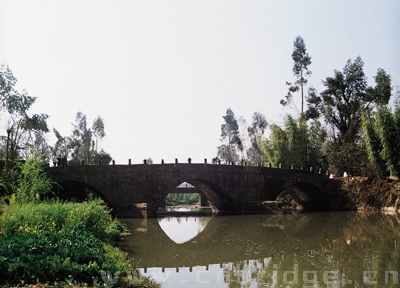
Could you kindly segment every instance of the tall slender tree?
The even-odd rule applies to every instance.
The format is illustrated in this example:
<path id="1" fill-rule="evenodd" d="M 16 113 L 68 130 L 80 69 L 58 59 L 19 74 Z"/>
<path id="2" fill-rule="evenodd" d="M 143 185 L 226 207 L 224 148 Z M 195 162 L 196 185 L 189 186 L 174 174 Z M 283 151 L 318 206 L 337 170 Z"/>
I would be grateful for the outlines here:
<path id="1" fill-rule="evenodd" d="M 78 162 L 83 159 L 86 163 L 90 162 L 90 152 L 92 144 L 92 133 L 91 129 L 87 127 L 87 120 L 86 115 L 81 112 L 77 112 L 75 120 L 75 123 L 72 124 L 73 126 L 72 136 L 68 139 L 69 147 L 73 151 L 71 155 L 71 162 Z"/>
<path id="2" fill-rule="evenodd" d="M 311 63 L 311 57 L 308 55 L 305 43 L 302 37 L 298 36 L 294 41 L 294 45 L 293 52 L 291 56 L 294 62 L 292 70 L 296 80 L 292 83 L 287 81 L 285 85 L 289 86 L 288 93 L 285 97 L 285 99 L 280 101 L 281 105 L 286 106 L 293 104 L 293 93 L 300 91 L 301 95 L 301 109 L 300 113 L 303 114 L 304 112 L 305 93 L 304 90 L 306 85 L 308 81 L 306 77 L 311 75 L 311 71 L 307 68 Z"/>
<path id="3" fill-rule="evenodd" d="M 106 136 L 105 130 L 104 123 L 103 119 L 99 116 L 96 116 L 98 117 L 94 120 L 92 128 L 93 134 L 95 137 L 95 150 L 97 153 L 100 145 L 100 141 Z"/>
<path id="4" fill-rule="evenodd" d="M 252 117 L 252 125 L 248 129 L 248 133 L 251 142 L 251 146 L 248 150 L 247 154 L 251 162 L 255 164 L 260 164 L 265 162 L 265 157 L 262 146 L 262 138 L 267 127 L 268 123 L 264 115 L 259 112 L 255 112 Z"/>
<path id="5" fill-rule="evenodd" d="M 228 108 L 225 116 L 223 116 L 225 123 L 221 125 L 221 137 L 220 141 L 226 143 L 218 147 L 218 156 L 227 163 L 235 163 L 239 161 L 238 150 L 242 151 L 243 147 L 242 142 L 239 136 L 239 127 L 233 111 L 229 108 Z"/>

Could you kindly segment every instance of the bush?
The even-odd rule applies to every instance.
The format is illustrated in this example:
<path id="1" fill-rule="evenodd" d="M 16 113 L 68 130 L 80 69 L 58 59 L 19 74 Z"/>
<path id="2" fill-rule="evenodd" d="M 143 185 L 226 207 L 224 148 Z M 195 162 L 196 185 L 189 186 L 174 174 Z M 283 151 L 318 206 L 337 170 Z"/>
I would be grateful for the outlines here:
<path id="1" fill-rule="evenodd" d="M 53 195 L 53 186 L 55 183 L 49 179 L 44 169 L 46 165 L 41 158 L 31 158 L 27 159 L 25 163 L 19 163 L 15 169 L 15 170 L 20 171 L 19 177 L 12 183 L 12 187 L 14 192 L 12 200 L 19 203 L 38 202 L 49 197 Z"/>
<path id="2" fill-rule="evenodd" d="M 69 284 L 82 283 L 86 283 L 90 284 L 102 282 L 101 271 L 109 271 L 113 273 L 120 271 L 132 270 L 130 263 L 126 259 L 126 253 L 122 252 L 118 250 L 116 254 L 113 250 L 118 249 L 105 244 L 89 232 L 81 231 L 67 231 L 60 233 L 11 235 L 2 237 L 0 244 L 0 283 L 5 284 L 23 284 L 38 283 L 38 282 L 51 284 L 62 281 Z"/>
<path id="3" fill-rule="evenodd" d="M 47 233 L 52 233 L 72 231 L 87 231 L 93 234 L 94 236 L 103 241 L 112 242 L 119 240 L 122 236 L 124 229 L 121 223 L 111 217 L 109 209 L 99 200 L 80 203 L 52 201 L 49 200 L 38 204 L 32 203 L 4 205 L 0 218 L 0 232 L 4 235 L 24 234 Z"/>

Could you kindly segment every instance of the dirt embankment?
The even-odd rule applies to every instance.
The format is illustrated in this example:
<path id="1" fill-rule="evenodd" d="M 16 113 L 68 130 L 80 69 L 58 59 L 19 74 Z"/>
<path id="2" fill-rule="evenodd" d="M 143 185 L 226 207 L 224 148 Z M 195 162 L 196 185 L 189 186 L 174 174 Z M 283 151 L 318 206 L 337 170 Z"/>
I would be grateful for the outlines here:
<path id="1" fill-rule="evenodd" d="M 391 179 L 368 178 L 362 177 L 356 177 L 349 179 L 344 179 L 342 188 L 348 201 L 347 204 L 349 205 L 348 209 L 367 210 L 381 210 L 396 211 L 400 212 L 400 181 Z"/>

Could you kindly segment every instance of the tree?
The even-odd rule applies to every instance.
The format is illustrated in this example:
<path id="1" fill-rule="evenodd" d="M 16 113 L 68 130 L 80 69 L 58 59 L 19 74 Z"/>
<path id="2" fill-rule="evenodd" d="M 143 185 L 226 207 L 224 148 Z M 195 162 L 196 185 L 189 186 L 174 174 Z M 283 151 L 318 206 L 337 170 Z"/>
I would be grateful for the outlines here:
<path id="1" fill-rule="evenodd" d="M 290 115 L 287 115 L 285 121 L 284 127 L 282 128 L 276 124 L 270 125 L 271 132 L 270 139 L 266 140 L 265 149 L 268 160 L 272 165 L 276 167 L 281 164 L 286 168 L 290 168 L 292 164 L 299 167 L 305 164 L 303 155 L 306 155 L 306 144 L 303 137 L 304 129 L 302 121 L 298 121 Z"/>
<path id="2" fill-rule="evenodd" d="M 366 153 L 362 146 L 363 142 L 361 130 L 361 114 L 363 111 L 368 113 L 380 105 L 387 104 L 391 96 L 390 77 L 383 69 L 378 69 L 377 77 L 375 75 L 375 87 L 368 87 L 366 77 L 363 71 L 363 62 L 361 57 L 357 57 L 355 61 L 349 59 L 344 67 L 343 72 L 335 70 L 333 77 L 327 77 L 323 83 L 326 88 L 320 95 L 314 94 L 307 100 L 309 108 L 306 114 L 315 118 L 322 115 L 331 129 L 331 139 L 327 146 L 329 160 L 339 171 L 337 172 L 349 171 L 353 167 L 357 167 L 364 162 Z"/>
<path id="3" fill-rule="evenodd" d="M 75 120 L 75 123 L 72 124 L 74 129 L 73 128 L 72 135 L 68 141 L 70 150 L 72 148 L 71 158 L 72 158 L 70 162 L 75 163 L 79 163 L 80 160 L 84 160 L 88 164 L 90 161 L 90 152 L 92 145 L 92 133 L 91 129 L 87 127 L 87 120 L 86 115 L 81 112 L 77 112 Z"/>
<path id="4" fill-rule="evenodd" d="M 293 118 L 291 115 L 286 115 L 284 127 L 281 127 L 276 124 L 270 124 L 271 135 L 264 143 L 264 149 L 267 160 L 276 168 L 280 163 L 284 168 L 288 168 L 292 165 L 298 168 L 302 166 L 307 168 L 310 167 L 317 167 L 321 168 L 324 157 L 324 149 L 323 144 L 326 137 L 326 132 L 323 128 L 320 122 L 316 121 L 312 122 L 309 128 L 304 124 L 306 123 L 302 117 L 298 119 Z"/>
<path id="5" fill-rule="evenodd" d="M 238 124 L 234 114 L 232 110 L 229 107 L 226 112 L 226 116 L 223 116 L 225 123 L 221 125 L 221 137 L 220 141 L 226 143 L 218 147 L 218 156 L 227 163 L 235 163 L 239 161 L 239 156 L 238 158 L 237 150 L 242 151 L 243 147 L 242 142 L 239 136 Z"/>
<path id="6" fill-rule="evenodd" d="M 8 66 L 1 65 L 0 68 L 0 110 L 5 110 L 7 107 L 9 97 L 10 98 L 14 96 L 20 94 L 16 91 L 15 87 L 17 80 L 14 76 L 11 70 Z"/>
<path id="7" fill-rule="evenodd" d="M 238 120 L 238 129 L 239 133 L 238 137 L 241 139 L 242 145 L 242 150 L 238 151 L 239 153 L 239 158 L 243 160 L 246 159 L 248 159 L 248 152 L 251 147 L 251 141 L 248 134 L 248 128 L 249 128 L 246 120 L 242 115 Z"/>
<path id="8" fill-rule="evenodd" d="M 72 123 L 73 126 L 72 135 L 64 138 L 55 128 L 53 131 L 57 139 L 56 143 L 53 150 L 53 154 L 59 154 L 69 159 L 69 163 L 73 165 L 79 164 L 82 160 L 87 164 L 96 164 L 100 163 L 108 165 L 112 160 L 111 156 L 102 149 L 98 151 L 98 142 L 106 135 L 104 131 L 104 121 L 99 115 L 93 123 L 93 130 L 87 127 L 87 116 L 81 112 L 77 112 L 75 119 L 75 123 Z M 95 136 L 97 140 L 92 140 L 93 136 Z"/>
<path id="9" fill-rule="evenodd" d="M 26 91 L 19 92 L 15 88 L 17 81 L 9 67 L 0 66 L 0 110 L 6 110 L 9 115 L 7 131 L 6 156 L 6 170 L 8 161 L 9 160 L 14 160 L 18 157 L 28 156 L 35 151 L 35 144 L 40 144 L 42 147 L 47 146 L 42 132 L 48 132 L 47 123 L 48 114 L 39 114 L 29 115 L 28 111 L 38 98 L 29 96 Z M 39 140 L 43 143 L 38 143 Z"/>
<path id="10" fill-rule="evenodd" d="M 376 113 L 376 118 L 371 118 L 363 117 L 363 127 L 367 136 L 367 149 L 369 158 L 373 164 L 374 167 L 377 174 L 381 177 L 385 176 L 385 172 L 389 170 L 392 175 L 400 176 L 400 146 L 399 142 L 400 136 L 400 107 L 396 105 L 393 113 L 387 106 L 381 106 Z"/>
<path id="11" fill-rule="evenodd" d="M 95 150 L 97 153 L 99 146 L 99 142 L 106 136 L 105 132 L 104 123 L 103 119 L 99 116 L 96 116 L 98 117 L 94 120 L 92 128 L 93 134 L 95 137 Z"/>
<path id="12" fill-rule="evenodd" d="M 307 166 L 311 166 L 314 167 L 318 166 L 326 169 L 328 165 L 325 153 L 325 143 L 327 136 L 327 132 L 319 120 L 313 120 L 309 125 L 307 129 Z"/>
<path id="13" fill-rule="evenodd" d="M 291 56 L 294 62 L 292 70 L 294 75 L 296 79 L 294 83 L 286 82 L 286 85 L 290 87 L 288 89 L 288 93 L 285 97 L 285 100 L 280 101 L 281 105 L 287 106 L 293 103 L 293 97 L 292 93 L 298 92 L 300 89 L 301 95 L 301 114 L 305 113 L 304 112 L 304 88 L 308 81 L 305 77 L 311 75 L 311 71 L 307 68 L 311 63 L 311 57 L 308 55 L 304 41 L 302 37 L 298 36 L 294 41 L 294 45 L 293 52 Z"/>
<path id="14" fill-rule="evenodd" d="M 53 148 L 53 154 L 57 154 L 62 155 L 67 158 L 68 158 L 69 150 L 69 137 L 63 137 L 59 132 L 59 131 L 54 128 L 53 127 L 53 132 L 57 139 L 57 140 Z"/>
<path id="15" fill-rule="evenodd" d="M 259 112 L 254 112 L 252 119 L 252 125 L 248 129 L 248 134 L 250 138 L 251 143 L 251 147 L 248 149 L 247 154 L 249 159 L 252 163 L 257 164 L 265 162 L 265 158 L 262 146 L 262 138 L 267 127 L 268 123 L 264 115 Z"/>

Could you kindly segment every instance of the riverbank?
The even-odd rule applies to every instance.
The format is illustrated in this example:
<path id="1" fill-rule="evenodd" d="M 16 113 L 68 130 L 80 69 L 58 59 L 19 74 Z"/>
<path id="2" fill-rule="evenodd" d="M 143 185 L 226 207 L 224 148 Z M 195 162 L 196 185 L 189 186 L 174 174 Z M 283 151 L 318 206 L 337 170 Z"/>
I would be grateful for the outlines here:
<path id="1" fill-rule="evenodd" d="M 343 208 L 351 210 L 366 211 L 376 211 L 400 213 L 400 180 L 393 178 L 385 178 L 383 179 L 371 177 L 354 177 L 342 179 L 342 193 L 347 200 Z"/>

